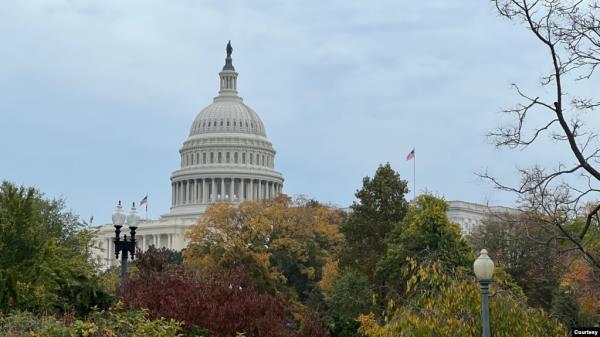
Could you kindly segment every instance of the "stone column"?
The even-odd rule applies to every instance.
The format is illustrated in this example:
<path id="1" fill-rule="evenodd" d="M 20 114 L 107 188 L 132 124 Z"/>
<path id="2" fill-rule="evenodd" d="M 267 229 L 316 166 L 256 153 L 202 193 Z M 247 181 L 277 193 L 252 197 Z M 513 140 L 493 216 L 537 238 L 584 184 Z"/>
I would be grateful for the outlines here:
<path id="1" fill-rule="evenodd" d="M 211 187 L 212 185 L 210 200 L 211 198 L 211 202 L 212 201 L 216 200 L 217 195 L 216 192 L 216 182 L 215 178 L 211 178 Z"/>
<path id="2" fill-rule="evenodd" d="M 268 199 L 270 198 L 269 194 L 268 181 L 264 181 L 265 186 L 264 199 Z"/>
<path id="3" fill-rule="evenodd" d="M 104 248 L 105 252 L 104 254 L 104 258 L 107 259 L 110 257 L 110 238 L 108 238 L 104 240 Z"/>
<path id="4" fill-rule="evenodd" d="M 249 179 L 249 200 L 255 200 L 254 197 L 254 196 L 253 179 Z"/>
<path id="5" fill-rule="evenodd" d="M 234 193 L 235 191 L 234 186 L 235 182 L 235 178 L 232 177 L 230 181 L 230 187 L 229 200 L 233 202 L 234 200 Z"/>
<path id="6" fill-rule="evenodd" d="M 191 204 L 195 203 L 195 180 L 191 179 L 193 180 L 189 180 L 190 184 L 190 198 L 189 203 Z"/>
<path id="7" fill-rule="evenodd" d="M 183 205 L 185 202 L 185 185 L 184 181 L 180 181 L 180 193 L 181 191 L 180 200 L 180 205 Z"/>
<path id="8" fill-rule="evenodd" d="M 176 181 L 174 184 L 174 199 L 175 207 L 178 203 L 178 184 Z"/>
<path id="9" fill-rule="evenodd" d="M 225 200 L 225 179 L 223 178 L 221 178 L 221 196 L 220 200 L 222 201 Z"/>
<path id="10" fill-rule="evenodd" d="M 185 183 L 184 181 L 180 181 L 180 191 L 181 193 L 180 198 L 180 205 L 183 205 L 185 202 Z"/>
<path id="11" fill-rule="evenodd" d="M 243 178 L 242 177 L 240 182 L 239 189 L 239 197 L 240 201 L 241 201 L 245 200 L 244 195 L 245 183 L 245 179 Z"/>
<path id="12" fill-rule="evenodd" d="M 197 203 L 202 203 L 203 189 L 202 191 L 203 185 L 203 179 L 198 179 L 197 182 Z"/>
<path id="13" fill-rule="evenodd" d="M 258 193 L 257 197 L 257 200 L 262 200 L 262 181 L 260 179 L 257 182 L 257 186 L 258 188 L 257 193 L 258 191 L 257 195 Z"/>
<path id="14" fill-rule="evenodd" d="M 207 189 L 206 178 L 202 179 L 202 201 L 203 203 L 207 203 L 207 199 L 206 195 L 207 193 Z"/>

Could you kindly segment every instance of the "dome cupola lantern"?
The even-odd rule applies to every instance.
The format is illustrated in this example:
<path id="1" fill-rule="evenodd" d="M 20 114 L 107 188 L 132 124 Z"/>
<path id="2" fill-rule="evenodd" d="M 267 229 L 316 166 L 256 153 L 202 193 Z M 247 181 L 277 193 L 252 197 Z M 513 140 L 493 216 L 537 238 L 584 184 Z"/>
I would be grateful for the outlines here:
<path id="1" fill-rule="evenodd" d="M 227 55 L 225 64 L 222 70 L 219 74 L 220 78 L 220 89 L 219 94 L 223 96 L 224 95 L 232 95 L 237 96 L 237 78 L 238 74 L 235 70 L 233 65 L 231 56 L 233 49 L 229 40 L 226 49 Z"/>

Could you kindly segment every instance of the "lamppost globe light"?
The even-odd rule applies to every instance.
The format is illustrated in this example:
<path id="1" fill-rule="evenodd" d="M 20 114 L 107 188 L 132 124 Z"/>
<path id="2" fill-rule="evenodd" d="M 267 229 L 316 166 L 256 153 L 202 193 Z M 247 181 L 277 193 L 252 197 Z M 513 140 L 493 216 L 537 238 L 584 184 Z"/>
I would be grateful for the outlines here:
<path id="1" fill-rule="evenodd" d="M 112 221 L 114 226 L 117 226 L 122 227 L 126 220 L 126 214 L 125 214 L 121 205 L 121 201 L 119 200 L 118 204 L 113 214 L 112 215 Z"/>
<path id="2" fill-rule="evenodd" d="M 479 281 L 490 281 L 492 278 L 494 270 L 494 263 L 488 255 L 487 249 L 482 249 L 479 257 L 475 261 L 473 265 L 474 272 L 476 276 Z"/>
<path id="3" fill-rule="evenodd" d="M 132 228 L 137 228 L 137 224 L 139 223 L 140 217 L 135 206 L 135 203 L 133 203 L 131 210 L 128 216 L 127 217 L 127 222 L 129 227 Z"/>

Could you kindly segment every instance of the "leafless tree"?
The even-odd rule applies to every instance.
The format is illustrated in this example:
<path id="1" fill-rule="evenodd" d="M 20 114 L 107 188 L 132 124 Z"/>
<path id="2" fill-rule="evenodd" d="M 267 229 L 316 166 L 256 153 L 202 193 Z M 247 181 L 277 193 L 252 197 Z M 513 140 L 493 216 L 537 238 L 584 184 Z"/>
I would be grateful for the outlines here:
<path id="1" fill-rule="evenodd" d="M 546 50 L 549 69 L 541 78 L 541 87 L 551 94 L 536 95 L 527 93 L 517 83 L 513 86 L 520 100 L 519 104 L 504 111 L 513 118 L 514 124 L 500 127 L 490 132 L 489 136 L 497 147 L 524 149 L 535 143 L 549 140 L 569 149 L 572 156 L 569 162 L 557 162 L 555 167 L 550 168 L 538 166 L 520 169 L 521 183 L 516 186 L 509 186 L 487 172 L 480 174 L 483 178 L 488 179 L 499 189 L 518 193 L 521 206 L 542 215 L 541 219 L 548 225 L 558 229 L 557 233 L 566 244 L 564 252 L 579 252 L 596 270 L 600 269 L 600 254 L 589 247 L 590 232 L 600 226 L 600 145 L 598 141 L 599 124 L 587 123 L 600 109 L 600 87 L 596 88 L 599 97 L 582 97 L 575 94 L 578 86 L 584 82 L 593 85 L 594 76 L 600 64 L 600 4 L 594 1 L 528 0 L 492 0 L 501 16 L 523 24 L 532 34 L 539 47 Z M 579 218 L 586 222 L 574 232 L 568 224 Z"/>

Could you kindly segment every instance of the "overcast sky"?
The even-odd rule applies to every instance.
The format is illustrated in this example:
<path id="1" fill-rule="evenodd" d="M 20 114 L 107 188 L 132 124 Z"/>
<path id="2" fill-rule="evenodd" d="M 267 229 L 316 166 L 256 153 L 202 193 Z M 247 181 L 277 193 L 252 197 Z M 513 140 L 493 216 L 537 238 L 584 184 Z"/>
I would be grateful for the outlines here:
<path id="1" fill-rule="evenodd" d="M 351 204 L 364 176 L 373 174 L 379 164 L 389 162 L 412 185 L 412 164 L 404 158 L 416 146 L 416 193 L 427 191 L 455 200 L 512 206 L 514 197 L 494 190 L 474 174 L 487 168 L 506 182 L 514 182 L 515 168 L 560 160 L 572 162 L 565 148 L 549 143 L 524 151 L 497 150 L 485 137 L 487 131 L 502 124 L 501 109 L 518 101 L 509 84 L 516 82 L 533 91 L 534 96 L 547 94 L 546 89 L 538 89 L 539 78 L 551 66 L 543 49 L 523 27 L 500 18 L 487 0 L 365 1 L 222 1 L 119 1 L 11 1 L 0 6 L 0 179 L 37 187 L 49 196 L 66 198 L 67 207 L 86 219 L 93 215 L 96 224 L 109 222 L 116 200 L 138 201 L 148 193 L 150 218 L 169 212 L 170 203 L 170 174 L 179 166 L 179 150 L 197 113 L 212 101 L 218 90 L 218 73 L 224 63 L 226 40 L 232 40 L 234 65 L 239 73 L 238 89 L 244 100 L 260 114 L 277 154 L 275 166 L 285 177 L 284 193 L 301 194 L 342 206 Z M 592 92 L 592 84 L 577 89 Z"/>

